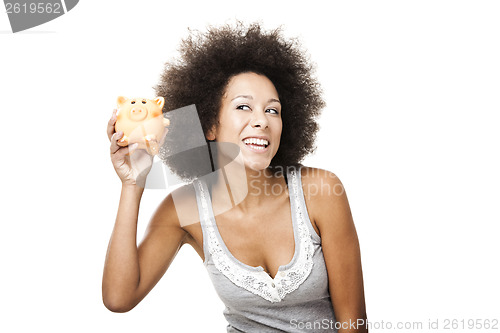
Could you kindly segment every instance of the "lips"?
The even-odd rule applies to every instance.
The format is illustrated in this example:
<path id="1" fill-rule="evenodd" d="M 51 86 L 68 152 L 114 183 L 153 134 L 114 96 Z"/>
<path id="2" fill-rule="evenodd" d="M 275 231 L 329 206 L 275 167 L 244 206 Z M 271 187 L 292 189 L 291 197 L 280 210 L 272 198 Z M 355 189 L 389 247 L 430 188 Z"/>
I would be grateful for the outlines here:
<path id="1" fill-rule="evenodd" d="M 260 136 L 257 136 L 253 137 L 248 137 L 242 140 L 246 147 L 255 152 L 262 152 L 267 151 L 267 150 L 269 146 L 269 140 L 265 137 Z"/>

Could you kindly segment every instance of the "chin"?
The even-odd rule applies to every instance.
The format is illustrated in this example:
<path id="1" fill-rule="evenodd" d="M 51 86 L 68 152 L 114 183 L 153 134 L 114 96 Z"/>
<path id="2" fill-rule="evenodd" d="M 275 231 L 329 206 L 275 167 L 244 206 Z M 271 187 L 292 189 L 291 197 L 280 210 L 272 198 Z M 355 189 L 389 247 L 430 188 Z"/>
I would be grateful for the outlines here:
<path id="1" fill-rule="evenodd" d="M 262 171 L 268 168 L 269 164 L 269 163 L 265 164 L 251 164 L 253 165 L 245 164 L 245 166 L 249 169 L 250 169 L 254 171 Z"/>
<path id="2" fill-rule="evenodd" d="M 269 166 L 271 161 L 266 159 L 258 160 L 260 159 L 253 159 L 245 158 L 244 156 L 244 162 L 245 168 L 250 169 L 256 171 L 261 171 L 267 169 Z"/>
<path id="3" fill-rule="evenodd" d="M 245 168 L 256 171 L 260 171 L 264 170 L 268 168 L 275 153 L 274 154 L 270 151 L 260 153 L 256 153 L 252 151 L 249 151 L 247 147 L 242 147 L 241 150 L 241 155 L 240 155 L 242 159 L 239 161 L 244 162 Z"/>

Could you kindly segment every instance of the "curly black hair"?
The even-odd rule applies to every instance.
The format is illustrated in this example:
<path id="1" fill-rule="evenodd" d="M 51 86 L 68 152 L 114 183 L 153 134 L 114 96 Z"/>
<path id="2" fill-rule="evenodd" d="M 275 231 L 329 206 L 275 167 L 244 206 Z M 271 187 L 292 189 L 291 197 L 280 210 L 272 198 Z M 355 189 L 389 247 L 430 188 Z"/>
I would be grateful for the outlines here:
<path id="1" fill-rule="evenodd" d="M 283 130 L 279 149 L 271 162 L 270 167 L 284 167 L 296 165 L 308 154 L 315 150 L 314 143 L 318 129 L 317 118 L 325 104 L 321 96 L 321 88 L 314 75 L 314 68 L 297 38 L 285 39 L 280 28 L 265 32 L 257 22 L 246 26 L 238 21 L 235 26 L 228 25 L 208 28 L 207 32 L 191 31 L 190 35 L 180 43 L 180 58 L 166 63 L 159 83 L 155 88 L 157 95 L 165 98 L 164 113 L 168 116 L 168 110 L 174 110 L 191 104 L 195 104 L 204 134 L 218 124 L 218 118 L 222 98 L 229 80 L 235 75 L 246 72 L 253 72 L 264 75 L 271 80 L 277 90 L 282 107 Z M 160 156 L 170 169 L 183 179 L 192 179 L 207 173 L 206 170 L 197 170 L 197 162 L 176 164 L 175 159 L 170 159 L 168 145 L 173 146 L 186 143 L 168 141 L 160 152 Z M 174 132 L 176 120 L 171 119 L 172 125 L 167 138 L 177 137 Z"/>

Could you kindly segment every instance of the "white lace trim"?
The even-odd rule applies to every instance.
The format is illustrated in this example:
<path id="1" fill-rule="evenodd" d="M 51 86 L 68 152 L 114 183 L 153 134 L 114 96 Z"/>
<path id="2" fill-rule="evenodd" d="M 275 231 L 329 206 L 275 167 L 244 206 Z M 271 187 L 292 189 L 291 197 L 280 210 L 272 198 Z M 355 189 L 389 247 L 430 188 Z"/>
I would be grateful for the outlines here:
<path id="1" fill-rule="evenodd" d="M 290 180 L 293 187 L 295 206 L 295 211 L 297 223 L 299 240 L 299 246 L 298 257 L 293 265 L 287 269 L 278 272 L 273 280 L 264 270 L 260 271 L 253 271 L 238 264 L 230 258 L 220 243 L 210 216 L 205 188 L 199 180 L 194 181 L 200 190 L 203 218 L 207 235 L 207 246 L 216 268 L 231 281 L 238 286 L 243 288 L 271 302 L 280 302 L 285 296 L 298 288 L 306 279 L 312 270 L 314 249 L 310 233 L 304 218 L 300 203 L 298 183 L 296 171 L 290 171 Z"/>

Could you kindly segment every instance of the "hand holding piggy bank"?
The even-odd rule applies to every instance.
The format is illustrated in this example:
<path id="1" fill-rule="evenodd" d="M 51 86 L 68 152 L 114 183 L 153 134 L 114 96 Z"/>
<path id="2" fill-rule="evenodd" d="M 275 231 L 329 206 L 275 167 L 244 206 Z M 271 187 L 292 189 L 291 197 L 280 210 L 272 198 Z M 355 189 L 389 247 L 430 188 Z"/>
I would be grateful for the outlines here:
<path id="1" fill-rule="evenodd" d="M 137 143 L 139 149 L 145 149 L 151 155 L 156 155 L 159 150 L 160 142 L 165 131 L 165 127 L 169 125 L 169 120 L 163 117 L 162 111 L 164 104 L 164 97 L 158 97 L 153 100 L 142 98 L 136 98 L 130 99 L 120 96 L 117 100 L 118 108 L 115 128 L 116 132 L 123 131 L 123 137 L 118 142 L 118 146 L 126 146 L 130 144 Z"/>

